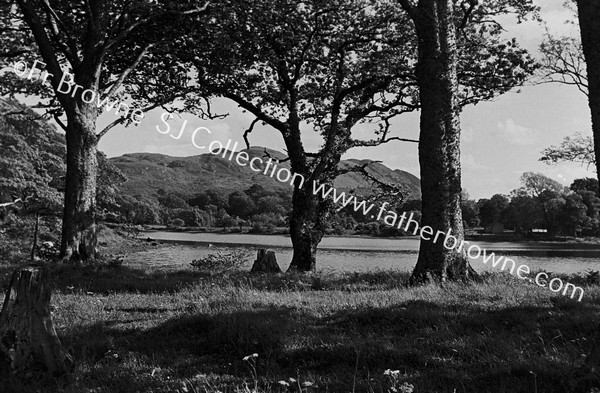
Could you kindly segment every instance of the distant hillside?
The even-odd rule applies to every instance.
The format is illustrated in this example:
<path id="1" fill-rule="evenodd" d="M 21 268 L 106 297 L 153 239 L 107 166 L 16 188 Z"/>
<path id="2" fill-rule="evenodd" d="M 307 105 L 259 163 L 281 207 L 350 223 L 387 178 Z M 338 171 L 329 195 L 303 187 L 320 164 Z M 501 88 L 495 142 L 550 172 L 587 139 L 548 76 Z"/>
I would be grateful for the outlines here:
<path id="1" fill-rule="evenodd" d="M 152 153 L 133 153 L 109 159 L 129 179 L 119 188 L 127 194 L 154 197 L 159 189 L 191 196 L 201 191 L 216 189 L 228 193 L 238 190 L 244 190 L 256 183 L 267 189 L 276 190 L 291 190 L 291 186 L 263 174 L 252 171 L 248 166 L 243 167 L 234 162 L 212 154 L 184 157 L 175 157 Z M 420 181 L 416 176 L 401 170 L 392 170 L 379 163 L 374 163 L 367 168 L 374 176 L 383 181 L 404 186 L 410 199 L 420 198 Z M 335 182 L 335 187 L 339 189 L 355 189 L 360 195 L 369 194 L 372 188 L 372 182 L 356 172 L 340 176 Z M 265 157 L 265 147 L 253 147 L 245 151 L 252 157 Z M 342 167 L 361 165 L 369 161 L 349 159 L 341 162 Z M 285 158 L 284 154 L 274 150 L 266 149 L 269 155 L 274 158 Z M 277 165 L 289 168 L 288 162 Z"/>

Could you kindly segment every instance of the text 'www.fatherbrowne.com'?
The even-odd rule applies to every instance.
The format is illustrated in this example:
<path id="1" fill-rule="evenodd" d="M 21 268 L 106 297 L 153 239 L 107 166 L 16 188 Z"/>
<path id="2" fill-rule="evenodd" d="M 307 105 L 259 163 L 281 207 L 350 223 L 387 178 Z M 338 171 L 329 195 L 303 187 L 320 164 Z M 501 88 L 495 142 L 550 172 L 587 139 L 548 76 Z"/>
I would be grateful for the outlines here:
<path id="1" fill-rule="evenodd" d="M 446 249 L 466 254 L 469 258 L 476 259 L 482 258 L 483 264 L 490 265 L 503 271 L 507 271 L 521 279 L 542 287 L 547 287 L 554 293 L 562 292 L 563 296 L 568 296 L 572 299 L 578 295 L 578 301 L 582 300 L 584 293 L 583 289 L 568 282 L 564 282 L 559 278 L 553 278 L 548 281 L 549 277 L 547 273 L 539 272 L 533 280 L 528 276 L 532 272 L 526 264 L 517 265 L 515 261 L 509 258 L 501 256 L 497 257 L 494 252 L 489 253 L 476 244 L 471 244 L 452 235 L 451 229 L 446 232 L 436 231 L 430 226 L 421 227 L 418 221 L 414 219 L 414 212 L 409 215 L 405 212 L 400 215 L 391 210 L 387 210 L 388 202 L 384 202 L 378 207 L 374 204 L 342 192 L 327 184 L 320 184 L 312 180 L 312 194 L 321 196 L 324 200 L 328 198 L 338 205 L 338 211 L 348 206 L 368 217 L 421 238 L 425 240 L 434 242 L 443 241 L 443 245 Z M 200 132 L 212 133 L 207 127 L 198 127 L 192 133 L 191 143 L 200 150 L 208 149 L 211 154 L 224 158 L 229 161 L 234 161 L 241 167 L 249 166 L 251 170 L 297 187 L 304 187 L 306 179 L 302 174 L 293 173 L 287 168 L 277 165 L 280 161 L 270 158 L 266 161 L 261 157 L 252 157 L 245 151 L 236 151 L 238 147 L 238 142 L 233 143 L 230 138 L 224 146 L 219 140 L 214 140 L 207 146 L 199 144 Z M 171 128 L 167 120 L 173 115 L 165 112 L 161 118 L 166 127 L 166 131 L 156 126 L 157 131 L 162 134 L 170 134 Z M 186 120 L 178 135 L 169 135 L 175 139 L 180 139 L 188 122 Z"/>

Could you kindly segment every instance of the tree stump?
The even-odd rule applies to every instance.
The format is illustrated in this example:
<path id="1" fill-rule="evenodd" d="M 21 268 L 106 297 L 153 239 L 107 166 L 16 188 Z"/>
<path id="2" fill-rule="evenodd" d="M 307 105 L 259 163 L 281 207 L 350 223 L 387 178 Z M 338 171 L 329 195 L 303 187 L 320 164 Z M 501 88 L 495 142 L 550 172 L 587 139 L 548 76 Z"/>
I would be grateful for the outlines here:
<path id="1" fill-rule="evenodd" d="M 54 376 L 58 376 L 66 374 L 72 369 L 72 360 L 70 356 L 63 348 L 53 326 L 50 308 L 51 291 L 46 268 L 29 267 L 14 271 L 0 314 L 0 363 L 3 363 L 2 368 L 7 368 L 16 374 L 34 371 L 47 372 Z"/>
<path id="2" fill-rule="evenodd" d="M 259 249 L 257 253 L 257 258 L 254 262 L 252 267 L 251 272 L 278 273 L 282 272 L 277 262 L 276 257 L 274 251 L 270 250 L 263 249 Z"/>

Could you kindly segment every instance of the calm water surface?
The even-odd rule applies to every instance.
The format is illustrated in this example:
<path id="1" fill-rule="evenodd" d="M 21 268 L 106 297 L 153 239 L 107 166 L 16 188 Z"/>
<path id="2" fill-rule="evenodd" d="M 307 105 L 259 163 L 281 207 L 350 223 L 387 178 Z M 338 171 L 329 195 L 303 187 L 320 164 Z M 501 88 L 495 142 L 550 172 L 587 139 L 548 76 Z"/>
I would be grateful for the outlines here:
<path id="1" fill-rule="evenodd" d="M 272 248 L 276 253 L 278 262 L 282 269 L 286 269 L 292 257 L 291 242 L 288 236 L 269 235 L 228 234 L 154 231 L 144 234 L 157 240 L 176 242 L 187 247 L 167 247 L 128 255 L 127 262 L 131 264 L 150 264 L 159 267 L 188 266 L 191 261 L 219 251 L 226 252 L 242 248 L 248 250 L 248 268 L 252 264 L 257 248 Z M 402 270 L 410 271 L 415 266 L 419 247 L 419 240 L 415 238 L 392 239 L 327 237 L 322 241 L 318 255 L 317 267 L 321 271 L 337 271 Z M 488 242 L 478 241 L 473 243 L 490 252 L 495 252 L 497 256 L 509 257 L 515 261 L 517 265 L 526 264 L 533 270 L 543 269 L 550 272 L 565 273 L 583 272 L 589 269 L 600 270 L 600 246 L 551 243 L 530 243 Z M 477 271 L 494 270 L 498 269 L 482 263 L 482 258 L 472 260 L 472 265 Z"/>

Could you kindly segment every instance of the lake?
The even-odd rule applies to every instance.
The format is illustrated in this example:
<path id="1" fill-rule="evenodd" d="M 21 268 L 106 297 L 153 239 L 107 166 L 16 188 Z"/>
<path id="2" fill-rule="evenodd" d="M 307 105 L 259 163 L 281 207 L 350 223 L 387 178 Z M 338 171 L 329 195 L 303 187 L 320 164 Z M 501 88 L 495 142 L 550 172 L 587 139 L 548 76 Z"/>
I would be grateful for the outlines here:
<path id="1" fill-rule="evenodd" d="M 258 248 L 269 248 L 275 250 L 279 264 L 285 271 L 292 257 L 291 241 L 288 236 L 274 235 L 228 234 L 193 232 L 148 231 L 142 234 L 160 241 L 177 243 L 186 247 L 165 247 L 129 255 L 126 259 L 127 263 L 170 267 L 188 265 L 193 260 L 221 251 L 226 252 L 241 248 L 249 251 L 248 268 L 252 263 Z M 373 270 L 412 270 L 416 262 L 419 246 L 419 238 L 401 238 L 397 239 L 342 237 L 325 237 L 320 245 L 317 257 L 317 269 L 324 271 L 354 271 L 361 272 Z M 600 245 L 565 243 L 531 242 L 526 243 L 472 241 L 483 249 L 514 260 L 517 265 L 527 264 L 533 271 L 543 269 L 550 272 L 563 273 L 575 273 L 589 270 L 600 270 Z M 471 260 L 473 268 L 478 271 L 495 270 L 499 269 L 482 263 L 482 257 Z"/>

